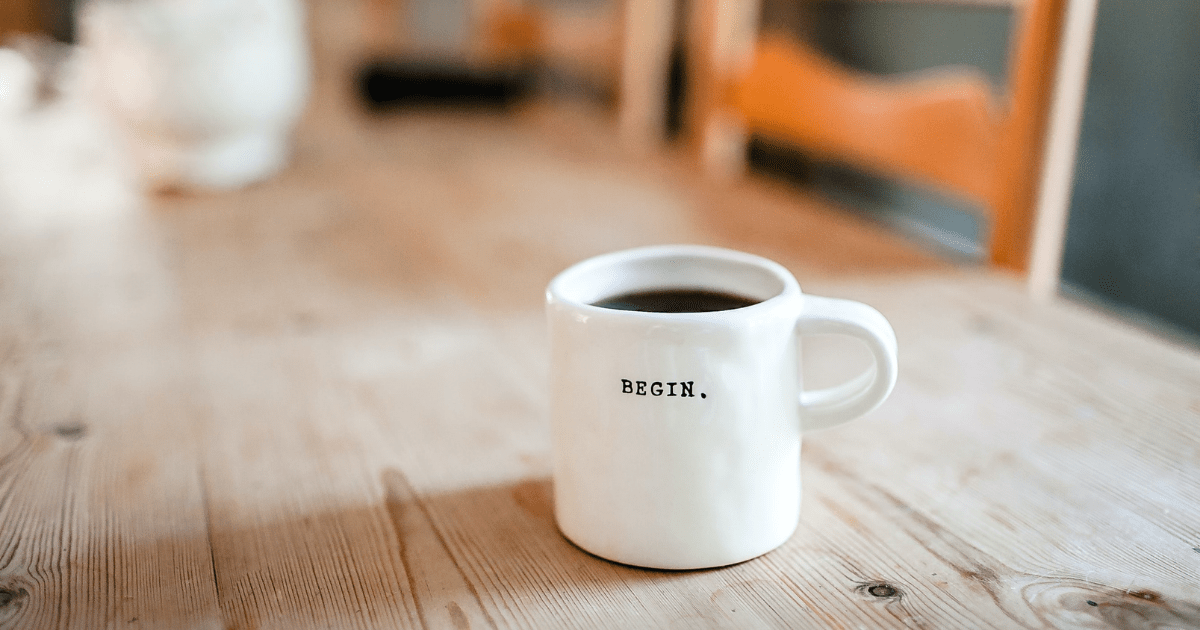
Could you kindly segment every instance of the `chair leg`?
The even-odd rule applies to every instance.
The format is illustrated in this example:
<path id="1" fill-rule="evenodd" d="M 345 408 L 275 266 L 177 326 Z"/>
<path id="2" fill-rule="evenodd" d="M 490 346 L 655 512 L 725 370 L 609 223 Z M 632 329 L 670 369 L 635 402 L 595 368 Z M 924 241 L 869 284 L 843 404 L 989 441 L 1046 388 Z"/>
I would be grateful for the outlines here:
<path id="1" fill-rule="evenodd" d="M 741 174 L 746 168 L 746 132 L 730 111 L 726 102 L 728 90 L 733 78 L 749 59 L 754 47 L 761 4 L 760 0 L 694 0 L 688 26 L 688 113 L 686 120 L 691 151 L 704 170 L 713 175 L 727 177 Z"/>
<path id="2" fill-rule="evenodd" d="M 1034 220 L 1033 216 L 1042 165 L 1042 148 L 1056 66 L 1058 47 L 1066 0 L 1042 0 L 1026 4 L 1019 17 L 1027 26 L 1019 30 L 1024 35 L 1016 42 L 1010 70 L 1012 91 L 1009 97 L 1011 105 L 1003 136 L 998 168 L 992 231 L 989 245 L 990 261 L 996 266 L 1024 273 L 1028 267 Z"/>
<path id="3" fill-rule="evenodd" d="M 675 2 L 671 0 L 624 0 L 618 120 L 619 132 L 623 143 L 636 151 L 649 150 L 660 145 L 664 139 L 668 73 L 674 30 Z"/>

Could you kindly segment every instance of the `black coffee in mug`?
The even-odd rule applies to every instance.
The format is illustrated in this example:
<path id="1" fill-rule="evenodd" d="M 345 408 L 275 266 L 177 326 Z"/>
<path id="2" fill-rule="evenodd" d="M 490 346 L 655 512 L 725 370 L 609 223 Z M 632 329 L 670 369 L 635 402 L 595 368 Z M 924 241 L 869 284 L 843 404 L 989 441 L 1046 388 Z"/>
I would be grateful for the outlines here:
<path id="1" fill-rule="evenodd" d="M 666 313 L 691 313 L 721 311 L 741 308 L 757 304 L 760 300 L 751 299 L 735 294 L 701 289 L 667 288 L 625 293 L 595 302 L 594 306 L 618 310 Z"/>

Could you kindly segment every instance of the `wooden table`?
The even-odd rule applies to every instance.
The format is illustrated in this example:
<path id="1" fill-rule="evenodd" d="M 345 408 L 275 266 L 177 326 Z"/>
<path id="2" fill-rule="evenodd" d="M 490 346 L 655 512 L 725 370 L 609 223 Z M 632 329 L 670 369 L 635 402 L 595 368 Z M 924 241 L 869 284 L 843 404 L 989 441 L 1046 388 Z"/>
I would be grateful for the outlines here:
<path id="1" fill-rule="evenodd" d="M 8 200 L 0 210 L 0 628 L 473 628 L 504 627 L 1124 628 L 1200 627 L 1200 355 L 1078 306 L 1030 303 L 1015 279 L 947 266 L 863 220 L 828 209 L 787 188 L 754 180 L 733 187 L 702 183 L 672 159 L 627 160 L 613 147 L 611 129 L 570 108 L 532 107 L 512 115 L 444 114 L 373 120 L 360 115 L 327 82 L 300 134 L 295 166 L 275 180 L 234 194 L 155 196 L 138 209 L 58 213 Z M 889 403 L 860 421 L 806 439 L 802 469 L 806 493 L 801 526 L 785 547 L 753 561 L 709 572 L 653 572 L 613 564 L 583 553 L 558 535 L 552 516 L 542 289 L 554 272 L 588 255 L 648 243 L 684 241 L 724 245 L 771 256 L 791 268 L 807 291 L 873 303 L 893 321 L 901 346 L 900 381 Z M 813 385 L 836 381 L 866 360 L 855 346 L 819 337 L 809 342 L 805 368 Z"/>

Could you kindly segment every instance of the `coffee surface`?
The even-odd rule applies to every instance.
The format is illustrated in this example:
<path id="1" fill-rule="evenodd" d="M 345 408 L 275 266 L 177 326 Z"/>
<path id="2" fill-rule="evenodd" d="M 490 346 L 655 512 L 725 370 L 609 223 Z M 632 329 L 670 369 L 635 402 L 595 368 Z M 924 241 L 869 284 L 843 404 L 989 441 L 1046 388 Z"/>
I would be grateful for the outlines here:
<path id="1" fill-rule="evenodd" d="M 722 311 L 752 306 L 760 301 L 730 293 L 697 289 L 658 289 L 621 294 L 595 302 L 594 306 L 619 310 L 667 313 L 688 313 Z"/>

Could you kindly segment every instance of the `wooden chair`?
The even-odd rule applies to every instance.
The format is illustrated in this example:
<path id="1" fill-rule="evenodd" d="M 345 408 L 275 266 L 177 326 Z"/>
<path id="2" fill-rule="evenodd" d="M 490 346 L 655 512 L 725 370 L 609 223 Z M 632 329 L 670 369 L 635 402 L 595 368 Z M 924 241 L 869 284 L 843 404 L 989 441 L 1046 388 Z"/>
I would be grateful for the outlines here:
<path id="1" fill-rule="evenodd" d="M 950 68 L 909 78 L 880 77 L 849 69 L 827 58 L 806 43 L 776 34 L 757 35 L 758 1 L 747 0 L 696 0 L 691 35 L 692 132 L 696 149 L 706 167 L 715 171 L 738 170 L 745 158 L 745 139 L 750 133 L 796 145 L 819 158 L 835 160 L 926 185 L 975 202 L 987 209 L 991 224 L 987 255 L 994 265 L 1023 272 L 1028 262 L 1041 160 L 1042 137 L 1049 105 L 1057 46 L 1065 0 L 1013 0 L 1014 21 L 1006 90 L 998 99 L 979 70 Z"/>

